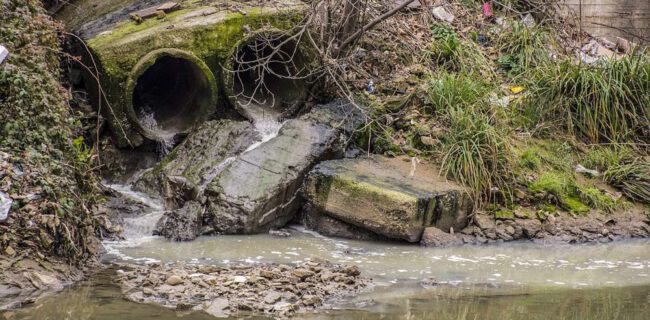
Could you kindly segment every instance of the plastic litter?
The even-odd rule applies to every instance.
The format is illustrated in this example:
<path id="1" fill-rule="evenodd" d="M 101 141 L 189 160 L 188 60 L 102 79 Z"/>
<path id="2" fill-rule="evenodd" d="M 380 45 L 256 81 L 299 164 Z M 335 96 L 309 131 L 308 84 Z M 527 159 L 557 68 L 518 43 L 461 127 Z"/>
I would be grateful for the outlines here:
<path id="1" fill-rule="evenodd" d="M 437 6 L 432 9 L 432 13 L 435 18 L 439 20 L 444 21 L 451 23 L 455 18 L 452 14 L 445 10 L 443 6 Z"/>
<path id="2" fill-rule="evenodd" d="M 9 196 L 2 192 L 0 192 L 0 222 L 5 221 L 8 217 L 9 211 L 11 208 L 13 201 Z"/>
<path id="3" fill-rule="evenodd" d="M 0 46 L 0 64 L 2 64 L 7 57 L 8 57 L 9 53 L 8 49 L 1 45 Z"/>
<path id="4" fill-rule="evenodd" d="M 522 22 L 526 27 L 530 28 L 534 27 L 536 23 L 534 17 L 533 18 L 532 14 L 528 13 L 522 18 Z"/>
<path id="5" fill-rule="evenodd" d="M 523 91 L 524 89 L 524 87 L 520 86 L 512 86 L 511 88 L 510 86 L 510 90 L 513 94 L 517 94 Z"/>
<path id="6" fill-rule="evenodd" d="M 488 18 L 493 16 L 491 9 L 491 6 L 489 2 L 485 2 L 484 4 L 483 2 L 482 9 L 484 17 Z"/>
<path id="7" fill-rule="evenodd" d="M 575 166 L 575 172 L 580 173 L 582 173 L 592 177 L 596 177 L 600 175 L 600 173 L 596 170 L 586 168 L 583 166 L 579 164 Z"/>
<path id="8" fill-rule="evenodd" d="M 367 90 L 370 94 L 374 93 L 375 89 L 375 85 L 373 80 L 370 80 L 367 86 Z"/>

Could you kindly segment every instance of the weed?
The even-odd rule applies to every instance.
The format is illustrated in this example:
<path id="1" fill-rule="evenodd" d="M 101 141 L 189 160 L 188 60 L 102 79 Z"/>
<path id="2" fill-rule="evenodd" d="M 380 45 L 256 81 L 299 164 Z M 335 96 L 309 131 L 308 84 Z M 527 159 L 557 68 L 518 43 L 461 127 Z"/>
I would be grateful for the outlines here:
<path id="1" fill-rule="evenodd" d="M 543 192 L 551 194 L 557 197 L 557 198 L 561 198 L 568 194 L 570 194 L 575 187 L 575 182 L 572 177 L 558 172 L 551 171 L 543 174 L 534 182 L 530 184 L 528 188 L 532 192 Z"/>
<path id="2" fill-rule="evenodd" d="M 540 151 L 536 148 L 526 148 L 521 154 L 519 158 L 520 164 L 522 167 L 527 168 L 533 170 L 538 170 L 541 166 L 541 160 L 538 155 Z"/>
<path id="3" fill-rule="evenodd" d="M 581 200 L 578 195 L 578 187 L 573 177 L 573 176 L 555 171 L 550 171 L 543 174 L 534 182 L 529 185 L 529 190 L 534 193 L 542 193 L 553 196 L 557 200 L 557 204 L 562 208 L 570 212 L 577 214 L 587 213 L 590 209 Z"/>
<path id="4" fill-rule="evenodd" d="M 536 66 L 549 61 L 550 57 L 548 48 L 552 38 L 550 37 L 548 32 L 540 27 L 528 27 L 521 22 L 513 20 L 510 24 L 510 29 L 500 33 L 496 41 L 497 47 L 503 54 L 497 61 L 498 67 L 510 75 L 519 75 L 528 70 Z"/>
<path id="5" fill-rule="evenodd" d="M 493 188 L 497 188 L 505 194 L 509 194 L 509 183 L 511 179 L 511 173 L 508 159 L 511 159 L 511 147 L 507 137 L 507 133 L 493 125 L 493 119 L 489 116 L 472 108 L 454 108 L 450 110 L 451 128 L 443 143 L 443 152 L 442 169 L 445 174 L 470 188 L 477 202 L 481 203 L 482 199 L 489 198 Z"/>
<path id="6" fill-rule="evenodd" d="M 453 30 L 441 25 L 435 25 L 432 30 L 433 41 L 430 54 L 434 62 L 453 72 L 465 72 L 471 74 L 479 74 L 493 76 L 492 70 L 489 68 L 487 59 L 475 43 L 460 38 Z"/>
<path id="7" fill-rule="evenodd" d="M 634 200 L 643 202 L 650 203 L 650 163 L 643 160 L 636 160 L 627 164 L 611 166 L 604 174 L 604 179 L 609 183 L 621 189 L 626 196 Z"/>
<path id="8" fill-rule="evenodd" d="M 494 90 L 494 87 L 485 82 L 480 80 L 465 73 L 452 73 L 445 71 L 441 71 L 431 75 L 426 90 L 427 96 L 434 107 L 436 111 L 440 111 L 449 110 L 455 107 L 465 108 L 479 104 L 487 104 L 487 95 Z"/>
<path id="9" fill-rule="evenodd" d="M 586 155 L 582 163 L 585 167 L 602 171 L 606 171 L 608 168 L 618 166 L 633 158 L 634 155 L 632 150 L 628 147 L 623 145 L 613 145 L 611 146 L 600 146 L 592 148 Z"/>
<path id="10" fill-rule="evenodd" d="M 609 212 L 613 212 L 619 204 L 619 203 L 598 189 L 594 187 L 586 187 L 584 188 L 579 188 L 579 196 L 581 201 L 586 204 L 593 208 L 604 211 Z"/>
<path id="11" fill-rule="evenodd" d="M 609 61 L 600 65 L 591 65 L 575 64 L 569 61 L 553 64 L 547 64 L 536 69 L 529 84 L 529 94 L 525 100 L 526 116 L 535 123 L 548 122 L 560 124 L 569 131 L 592 142 L 605 141 L 612 142 L 627 141 L 635 139 L 648 140 L 647 136 L 640 134 L 650 122 L 650 63 L 645 55 L 622 58 L 616 61 Z"/>

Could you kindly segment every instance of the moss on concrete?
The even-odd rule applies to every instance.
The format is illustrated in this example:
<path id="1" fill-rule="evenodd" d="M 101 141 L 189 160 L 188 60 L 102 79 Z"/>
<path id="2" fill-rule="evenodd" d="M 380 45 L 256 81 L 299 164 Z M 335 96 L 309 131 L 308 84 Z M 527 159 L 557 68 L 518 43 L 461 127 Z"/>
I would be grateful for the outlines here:
<path id="1" fill-rule="evenodd" d="M 246 15 L 218 9 L 210 6 L 192 5 L 166 15 L 162 19 L 155 18 L 149 19 L 139 24 L 129 20 L 123 21 L 111 30 L 103 32 L 91 39 L 87 39 L 87 45 L 99 66 L 101 82 L 107 99 L 101 103 L 112 107 L 102 109 L 107 113 L 110 126 L 115 134 L 118 146 L 138 145 L 143 140 L 127 118 L 131 99 L 128 84 L 129 75 L 144 56 L 155 50 L 174 48 L 188 52 L 204 62 L 213 74 L 218 84 L 222 73 L 222 66 L 228 58 L 233 46 L 246 34 L 247 30 L 256 30 L 269 26 L 284 30 L 288 29 L 301 19 L 303 7 L 297 4 L 288 3 L 287 7 L 282 9 L 264 8 L 249 8 Z"/>

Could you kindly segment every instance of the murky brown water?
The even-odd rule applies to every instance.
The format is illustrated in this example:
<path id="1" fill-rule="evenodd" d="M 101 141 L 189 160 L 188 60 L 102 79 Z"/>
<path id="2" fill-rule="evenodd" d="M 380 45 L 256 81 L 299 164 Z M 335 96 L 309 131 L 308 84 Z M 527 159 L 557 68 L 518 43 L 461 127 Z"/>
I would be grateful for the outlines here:
<path id="1" fill-rule="evenodd" d="M 424 288 L 412 283 L 399 286 L 380 287 L 333 309 L 317 314 L 298 315 L 296 319 L 324 320 L 343 319 L 366 320 L 375 319 L 435 319 L 446 320 L 469 319 L 520 319 L 524 320 L 545 319 L 631 319 L 648 320 L 650 313 L 650 286 L 643 286 L 589 289 L 564 289 L 502 288 L 489 286 Z M 203 313 L 180 313 L 155 306 L 133 303 L 122 299 L 118 288 L 110 282 L 111 273 L 106 272 L 66 290 L 62 293 L 45 298 L 36 305 L 29 308 L 0 315 L 0 319 L 13 320 L 117 320 L 144 320 L 151 319 L 162 320 L 183 319 L 194 320 L 215 319 Z M 268 319 L 261 317 L 248 317 L 252 319 Z"/>
<path id="2" fill-rule="evenodd" d="M 562 319 L 650 319 L 650 240 L 627 241 L 596 245 L 548 245 L 528 243 L 513 243 L 488 246 L 468 246 L 438 249 L 395 243 L 364 242 L 327 238 L 297 229 L 287 238 L 266 235 L 203 237 L 189 243 L 172 243 L 158 237 L 148 237 L 120 243 L 106 243 L 110 253 L 105 257 L 106 261 L 124 260 L 143 263 L 150 261 L 184 261 L 188 263 L 277 262 L 288 263 L 316 256 L 336 262 L 357 264 L 366 275 L 375 278 L 377 284 L 372 290 L 354 298 L 333 304 L 331 310 L 314 315 L 299 315 L 304 319 Z M 0 319 L 184 319 L 211 319 L 202 313 L 180 313 L 154 306 L 131 303 L 122 298 L 118 288 L 110 282 L 115 270 L 108 270 L 59 294 L 48 297 L 25 309 L 3 314 Z M 437 286 L 422 286 L 422 280 L 433 278 Z"/>

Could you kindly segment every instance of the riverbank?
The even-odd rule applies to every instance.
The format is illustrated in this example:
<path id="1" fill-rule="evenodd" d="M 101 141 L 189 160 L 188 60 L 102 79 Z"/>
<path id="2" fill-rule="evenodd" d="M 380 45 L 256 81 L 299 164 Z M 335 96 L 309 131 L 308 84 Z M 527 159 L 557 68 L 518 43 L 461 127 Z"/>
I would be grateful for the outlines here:
<path id="1" fill-rule="evenodd" d="M 46 13 L 40 1 L 8 0 L 0 3 L 0 39 L 10 54 L 0 65 L 0 178 L 0 274 L 0 308 L 18 307 L 43 292 L 60 290 L 65 285 L 81 279 L 96 263 L 101 246 L 95 232 L 102 228 L 102 222 L 94 219 L 93 206 L 99 198 L 94 169 L 94 158 L 92 147 L 83 143 L 92 135 L 85 132 L 78 111 L 70 107 L 71 92 L 62 82 L 60 38 L 63 28 Z"/>

